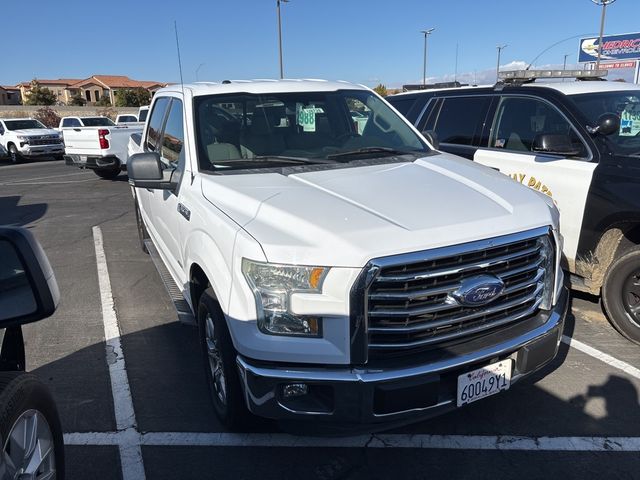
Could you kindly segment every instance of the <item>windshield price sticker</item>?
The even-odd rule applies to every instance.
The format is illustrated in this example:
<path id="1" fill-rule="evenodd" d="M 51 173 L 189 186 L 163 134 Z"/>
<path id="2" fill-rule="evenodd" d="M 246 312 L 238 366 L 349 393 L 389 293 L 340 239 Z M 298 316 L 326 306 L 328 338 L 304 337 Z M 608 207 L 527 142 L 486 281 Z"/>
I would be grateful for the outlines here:
<path id="1" fill-rule="evenodd" d="M 622 113 L 621 117 L 620 128 L 619 136 L 636 136 L 640 131 L 640 109 L 636 108 L 629 110 L 629 105 Z"/>
<path id="2" fill-rule="evenodd" d="M 324 112 L 322 108 L 316 107 L 312 105 L 305 107 L 301 104 L 297 103 L 297 124 L 303 127 L 304 132 L 316 132 L 316 114 Z"/>
<path id="3" fill-rule="evenodd" d="M 457 405 L 458 407 L 495 394 L 501 391 L 509 389 L 511 380 L 512 366 L 513 361 L 509 359 L 463 374 L 458 377 Z"/>

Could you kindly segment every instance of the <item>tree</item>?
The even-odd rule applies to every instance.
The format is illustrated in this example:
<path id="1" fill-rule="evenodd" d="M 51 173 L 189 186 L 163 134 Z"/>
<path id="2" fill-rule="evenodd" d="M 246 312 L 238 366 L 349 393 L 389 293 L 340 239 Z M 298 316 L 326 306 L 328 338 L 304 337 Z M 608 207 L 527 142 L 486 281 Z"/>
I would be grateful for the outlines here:
<path id="1" fill-rule="evenodd" d="M 56 104 L 57 99 L 55 95 L 49 88 L 43 87 L 35 79 L 30 82 L 30 89 L 28 95 L 26 99 L 26 105 L 43 105 L 47 106 Z"/>
<path id="2" fill-rule="evenodd" d="M 139 87 L 134 89 L 125 89 L 116 91 L 115 96 L 115 103 L 117 107 L 137 107 L 147 105 L 150 103 L 151 96 L 149 91 L 143 88 Z"/>
<path id="3" fill-rule="evenodd" d="M 86 105 L 86 99 L 79 93 L 77 93 L 71 97 L 68 103 L 69 105 L 74 106 L 82 106 Z"/>
<path id="4" fill-rule="evenodd" d="M 377 85 L 373 90 L 381 96 L 385 97 L 387 94 L 387 90 L 386 86 L 380 83 L 380 84 Z"/>

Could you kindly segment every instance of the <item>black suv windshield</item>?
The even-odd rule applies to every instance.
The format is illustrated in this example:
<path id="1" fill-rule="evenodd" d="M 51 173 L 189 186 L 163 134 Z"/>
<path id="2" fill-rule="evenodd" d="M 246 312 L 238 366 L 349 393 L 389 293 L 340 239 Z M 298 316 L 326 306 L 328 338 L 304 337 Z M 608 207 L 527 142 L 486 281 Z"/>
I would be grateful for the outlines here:
<path id="1" fill-rule="evenodd" d="M 82 121 L 85 127 L 90 127 L 111 126 L 115 126 L 113 121 L 106 117 L 82 117 Z"/>
<path id="2" fill-rule="evenodd" d="M 5 120 L 5 124 L 7 129 L 11 131 L 29 129 L 42 129 L 47 128 L 37 120 L 29 119 L 26 120 Z"/>
<path id="3" fill-rule="evenodd" d="M 629 91 L 618 91 L 575 95 L 570 97 L 592 125 L 596 124 L 599 117 L 605 113 L 614 113 L 620 116 L 620 128 L 618 132 L 608 136 L 615 153 L 619 155 L 640 156 L 640 90 L 631 90 Z"/>
<path id="4" fill-rule="evenodd" d="M 428 147 L 406 123 L 375 95 L 365 90 L 339 90 L 341 91 L 218 95 L 195 97 L 195 120 L 199 165 L 202 170 L 218 170 L 260 168 L 305 163 L 330 163 L 405 154 L 418 154 L 428 152 Z"/>

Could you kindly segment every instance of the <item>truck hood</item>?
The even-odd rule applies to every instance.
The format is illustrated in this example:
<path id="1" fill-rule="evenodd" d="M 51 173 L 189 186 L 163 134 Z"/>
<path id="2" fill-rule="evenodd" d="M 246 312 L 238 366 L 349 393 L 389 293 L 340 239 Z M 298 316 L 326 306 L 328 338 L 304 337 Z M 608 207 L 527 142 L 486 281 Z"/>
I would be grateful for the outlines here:
<path id="1" fill-rule="evenodd" d="M 438 154 L 408 163 L 398 163 L 326 170 L 286 175 L 275 173 L 219 176 L 202 175 L 202 194 L 242 227 L 259 242 L 269 262 L 328 266 L 361 267 L 373 258 L 451 245 L 508 234 L 548 225 L 556 227 L 555 208 L 540 198 L 539 194 L 496 171 L 452 155 Z"/>
<path id="2" fill-rule="evenodd" d="M 30 136 L 35 136 L 54 135 L 58 136 L 59 132 L 53 129 L 23 129 L 19 130 L 15 130 L 11 131 L 11 132 L 17 135 Z"/>

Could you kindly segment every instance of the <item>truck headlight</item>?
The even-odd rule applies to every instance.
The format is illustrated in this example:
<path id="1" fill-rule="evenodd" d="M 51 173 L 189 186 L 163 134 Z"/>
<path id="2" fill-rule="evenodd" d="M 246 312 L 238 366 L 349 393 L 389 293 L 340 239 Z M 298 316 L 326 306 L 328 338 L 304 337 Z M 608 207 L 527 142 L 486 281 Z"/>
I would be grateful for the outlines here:
<path id="1" fill-rule="evenodd" d="M 321 293 L 323 282 L 330 268 L 322 267 L 285 265 L 265 263 L 242 259 L 242 271 L 255 296 L 257 311 L 257 323 L 260 330 L 267 334 L 317 337 L 322 336 L 321 319 L 317 317 L 296 315 L 290 311 L 290 296 L 295 293 Z"/>
<path id="2" fill-rule="evenodd" d="M 550 235 L 546 235 L 539 238 L 538 241 L 541 247 L 540 254 L 542 261 L 541 266 L 545 271 L 542 301 L 539 308 L 546 310 L 550 310 L 554 304 L 555 289 L 556 251 L 554 238 Z"/>
<path id="3" fill-rule="evenodd" d="M 16 137 L 21 143 L 25 144 L 29 144 L 29 137 L 20 135 L 16 136 Z"/>

